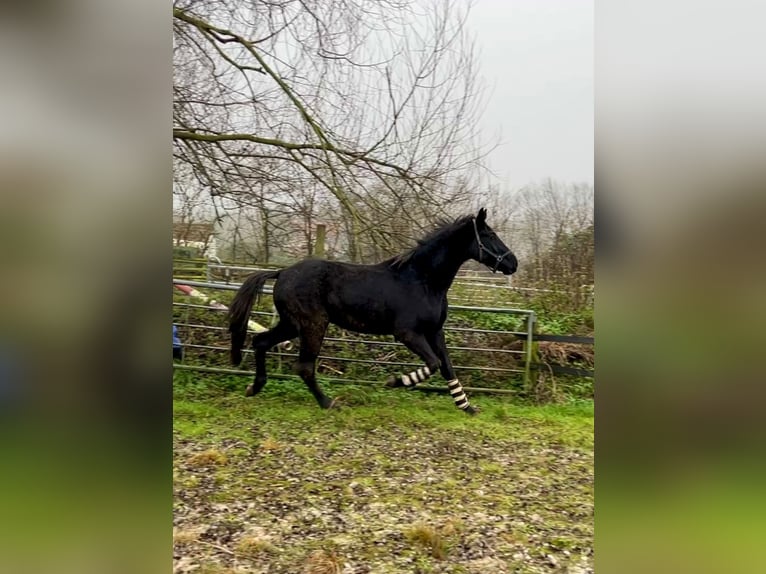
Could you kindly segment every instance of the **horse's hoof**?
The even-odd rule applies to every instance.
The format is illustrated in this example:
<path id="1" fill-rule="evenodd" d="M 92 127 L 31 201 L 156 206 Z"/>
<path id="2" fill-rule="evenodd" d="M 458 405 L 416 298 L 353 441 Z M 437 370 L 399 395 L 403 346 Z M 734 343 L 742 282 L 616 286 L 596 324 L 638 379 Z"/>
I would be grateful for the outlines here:
<path id="1" fill-rule="evenodd" d="M 252 396 L 255 394 L 254 391 L 254 386 L 251 382 L 246 388 L 246 391 L 245 396 Z"/>
<path id="2" fill-rule="evenodd" d="M 321 406 L 323 409 L 328 410 L 332 409 L 337 410 L 341 409 L 342 406 L 340 401 L 337 397 L 333 399 L 329 399 L 323 402 Z"/>
<path id="3" fill-rule="evenodd" d="M 403 384 L 399 378 L 395 376 L 393 376 L 386 381 L 385 386 L 385 387 L 390 388 L 394 388 L 398 387 L 403 386 Z"/>

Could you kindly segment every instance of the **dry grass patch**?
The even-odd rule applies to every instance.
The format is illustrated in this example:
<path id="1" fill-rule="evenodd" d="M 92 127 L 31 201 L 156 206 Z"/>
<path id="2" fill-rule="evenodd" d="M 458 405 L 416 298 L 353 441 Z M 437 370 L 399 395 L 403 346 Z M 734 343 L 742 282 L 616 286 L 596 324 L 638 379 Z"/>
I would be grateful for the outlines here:
<path id="1" fill-rule="evenodd" d="M 421 522 L 415 524 L 404 532 L 406 539 L 410 542 L 418 544 L 422 546 L 428 550 L 431 556 L 439 560 L 445 559 L 448 553 L 448 547 L 447 542 L 441 532 L 437 529 L 430 525 Z"/>
<path id="2" fill-rule="evenodd" d="M 343 560 L 333 551 L 327 552 L 323 550 L 315 550 L 308 558 L 305 565 L 304 574 L 341 574 L 343 567 Z"/>
<path id="3" fill-rule="evenodd" d="M 449 518 L 441 528 L 441 535 L 448 537 L 459 536 L 463 532 L 464 528 L 464 524 L 462 520 L 458 518 Z"/>
<path id="4" fill-rule="evenodd" d="M 187 461 L 190 465 L 198 467 L 213 466 L 219 466 L 224 465 L 229 461 L 226 455 L 220 451 L 212 449 L 193 454 Z"/>
<path id="5" fill-rule="evenodd" d="M 181 545 L 188 544 L 195 542 L 199 539 L 200 535 L 199 529 L 193 529 L 189 528 L 185 529 L 174 528 L 173 538 L 174 542 Z"/>
<path id="6" fill-rule="evenodd" d="M 207 564 L 202 564 L 196 571 L 195 569 L 195 574 L 239 574 L 241 573 L 233 568 L 214 563 L 209 563 Z"/>
<path id="7" fill-rule="evenodd" d="M 261 442 L 260 446 L 261 450 L 268 452 L 273 452 L 282 450 L 284 447 L 284 445 L 271 437 L 267 437 Z"/>
<path id="8" fill-rule="evenodd" d="M 593 346 L 573 343 L 549 342 L 545 341 L 539 343 L 539 352 L 542 360 L 547 363 L 554 363 L 564 365 L 576 362 L 582 362 L 589 368 L 594 368 L 595 354 Z"/>
<path id="9" fill-rule="evenodd" d="M 277 553 L 277 549 L 268 539 L 251 536 L 243 537 L 237 545 L 237 550 L 240 554 L 252 557 L 262 553 L 271 554 Z"/>

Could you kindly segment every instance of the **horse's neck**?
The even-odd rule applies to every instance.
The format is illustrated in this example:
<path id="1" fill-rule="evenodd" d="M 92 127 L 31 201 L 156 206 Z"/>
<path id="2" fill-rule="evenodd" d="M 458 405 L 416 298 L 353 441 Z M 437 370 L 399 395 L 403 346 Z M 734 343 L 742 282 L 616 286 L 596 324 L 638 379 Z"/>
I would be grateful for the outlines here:
<path id="1" fill-rule="evenodd" d="M 448 250 L 444 249 L 429 254 L 425 253 L 416 261 L 416 269 L 420 279 L 430 286 L 434 291 L 446 293 L 450 287 L 458 271 L 466 259 L 458 256 Z"/>

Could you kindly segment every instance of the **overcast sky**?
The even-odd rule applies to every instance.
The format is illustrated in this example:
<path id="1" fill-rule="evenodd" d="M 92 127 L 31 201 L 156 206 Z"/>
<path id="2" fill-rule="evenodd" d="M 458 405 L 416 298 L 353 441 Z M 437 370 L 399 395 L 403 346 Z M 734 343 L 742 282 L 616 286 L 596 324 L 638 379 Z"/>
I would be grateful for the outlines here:
<path id="1" fill-rule="evenodd" d="M 499 135 L 503 143 L 487 159 L 503 187 L 514 188 L 549 177 L 565 182 L 593 182 L 593 0 L 476 0 L 469 23 L 475 33 L 480 50 L 479 60 L 482 74 L 489 90 L 482 131 L 488 136 Z"/>

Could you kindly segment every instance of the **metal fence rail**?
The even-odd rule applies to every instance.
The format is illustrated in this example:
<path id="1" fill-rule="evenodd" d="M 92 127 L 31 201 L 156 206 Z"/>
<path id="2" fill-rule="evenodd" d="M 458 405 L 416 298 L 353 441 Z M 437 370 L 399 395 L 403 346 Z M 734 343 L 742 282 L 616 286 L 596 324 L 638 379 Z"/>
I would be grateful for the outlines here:
<path id="1" fill-rule="evenodd" d="M 466 353 L 472 363 L 481 356 L 516 356 L 521 359 L 522 368 L 515 367 L 467 364 L 452 364 L 457 373 L 485 372 L 503 376 L 520 378 L 528 389 L 534 367 L 533 356 L 536 316 L 534 310 L 522 309 L 460 305 L 450 305 L 449 310 L 456 313 L 469 312 L 473 313 L 511 315 L 522 317 L 524 330 L 490 329 L 478 329 L 461 326 L 445 325 L 445 331 L 468 335 L 472 334 L 489 335 L 508 335 L 523 342 L 522 349 L 513 349 L 483 345 L 449 344 L 448 350 Z M 351 358 L 328 354 L 320 355 L 319 359 L 330 362 L 389 367 L 392 375 L 404 367 L 422 366 L 418 359 L 411 354 L 412 362 L 397 360 L 387 356 L 375 360 L 362 358 L 356 352 Z M 406 348 L 400 343 L 389 340 L 380 340 L 368 335 L 358 335 L 343 331 L 343 336 L 328 336 L 324 341 L 349 345 L 367 345 L 378 348 L 391 348 L 393 352 Z M 206 323 L 202 321 L 183 320 L 179 316 L 176 324 L 186 330 L 203 332 L 213 337 L 222 335 L 226 327 Z M 173 284 L 222 291 L 237 291 L 241 285 L 236 284 L 173 278 Z M 253 375 L 252 371 L 246 371 L 200 364 L 185 363 L 174 365 L 180 369 L 231 374 Z M 227 357 L 229 349 L 221 343 L 209 342 L 184 344 L 187 349 L 213 354 L 217 357 Z M 194 309 L 200 311 L 214 311 L 220 315 L 221 309 L 214 306 L 193 303 L 190 296 L 178 293 L 178 299 L 173 302 L 174 307 L 180 310 Z M 291 349 L 275 349 L 268 354 L 276 358 L 292 359 L 297 354 L 287 352 Z M 507 393 L 509 389 L 464 386 L 467 390 Z M 338 381 L 372 383 L 359 378 L 345 378 Z M 252 315 L 274 317 L 273 313 L 255 310 Z M 267 295 L 273 294 L 273 289 L 267 285 L 262 292 Z M 443 389 L 441 387 L 426 387 L 427 390 Z M 242 268 L 252 273 L 253 268 Z M 334 370 L 325 364 L 326 369 Z M 247 349 L 244 353 L 253 353 Z"/>
<path id="2" fill-rule="evenodd" d="M 338 337 L 329 337 L 324 337 L 324 341 L 335 342 L 356 342 L 362 344 L 373 346 L 388 347 L 402 347 L 400 343 L 393 341 L 370 340 L 360 339 L 353 339 Z M 517 355 L 522 355 L 524 351 L 505 349 L 474 347 L 467 347 L 452 345 L 447 345 L 448 350 L 501 353 Z M 176 321 L 175 325 L 195 329 L 205 329 L 213 331 L 228 332 L 227 327 L 217 326 L 212 326 L 196 323 L 184 323 Z M 269 316 L 271 314 L 260 312 L 252 312 L 252 314 L 265 315 Z M 192 306 L 177 302 L 176 306 L 181 307 Z M 214 347 L 217 349 L 224 350 L 228 350 L 228 347 Z M 540 336 L 536 334 L 533 338 L 540 341 Z M 250 353 L 251 351 L 243 349 L 243 353 Z M 214 310 L 214 307 L 205 307 Z"/>
<path id="3" fill-rule="evenodd" d="M 587 306 L 593 304 L 593 285 L 583 285 L 580 289 L 567 290 L 538 288 L 513 285 L 510 277 L 494 274 L 488 270 L 478 270 L 460 269 L 453 284 L 456 288 L 451 297 L 453 301 L 471 304 L 505 304 L 514 301 L 522 301 L 538 295 L 564 296 L 580 301 Z M 261 271 L 272 271 L 282 267 L 268 264 L 238 265 L 199 259 L 201 260 L 175 260 L 174 265 L 174 276 L 191 280 L 204 281 L 209 283 L 218 282 L 225 284 L 239 283 L 247 275 Z"/>

